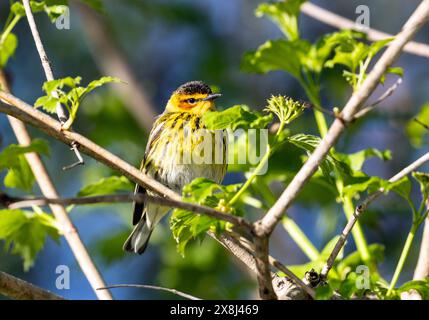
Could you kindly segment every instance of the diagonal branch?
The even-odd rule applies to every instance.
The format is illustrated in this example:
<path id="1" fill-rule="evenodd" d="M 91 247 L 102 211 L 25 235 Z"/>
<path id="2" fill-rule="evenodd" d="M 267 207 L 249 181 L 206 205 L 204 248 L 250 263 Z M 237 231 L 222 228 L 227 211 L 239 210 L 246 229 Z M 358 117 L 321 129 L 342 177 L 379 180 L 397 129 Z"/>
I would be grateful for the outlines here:
<path id="1" fill-rule="evenodd" d="M 79 235 L 75 227 L 70 219 L 64 206 L 58 205 L 50 205 L 52 212 L 56 219 L 62 227 L 62 231 L 78 263 L 97 296 L 101 299 L 113 299 L 108 291 L 102 292 L 96 292 L 95 289 L 100 286 L 105 286 L 104 281 L 88 252 Z M 27 153 L 25 156 L 38 184 L 41 191 L 46 197 L 59 197 L 58 193 L 41 159 L 37 153 Z M 20 145 L 27 145 L 31 144 L 31 138 L 23 122 L 13 117 L 8 115 L 8 120 Z M 5 90 L 10 90 L 4 74 L 0 68 L 0 86 Z"/>
<path id="2" fill-rule="evenodd" d="M 54 77 L 52 69 L 41 39 L 38 29 L 33 16 L 29 0 L 22 0 L 29 25 L 32 34 L 45 74 L 47 80 L 50 81 L 54 80 Z M 64 169 L 69 169 L 74 167 L 77 165 L 83 165 L 84 163 L 83 159 L 78 149 L 78 146 L 73 140 L 70 145 L 75 154 L 78 159 L 78 161 L 70 165 L 63 168 Z M 57 103 L 56 110 L 58 118 L 63 125 L 67 121 L 67 117 L 61 103 Z M 57 92 L 51 92 L 53 97 L 58 98 Z"/>
<path id="3" fill-rule="evenodd" d="M 209 207 L 201 206 L 192 203 L 174 200 L 157 196 L 151 196 L 147 194 L 124 194 L 104 195 L 84 197 L 60 198 L 34 197 L 30 198 L 24 197 L 11 197 L 5 194 L 0 193 L 0 203 L 11 209 L 16 209 L 30 207 L 35 206 L 33 205 L 43 206 L 51 204 L 70 205 L 75 204 L 79 205 L 101 203 L 115 203 L 132 202 L 143 203 L 147 201 L 160 205 L 183 209 L 189 211 L 229 222 L 237 226 L 241 226 L 250 230 L 251 226 L 244 218 L 221 212 Z"/>
<path id="4" fill-rule="evenodd" d="M 63 298 L 55 294 L 43 289 L 36 286 L 30 283 L 3 272 L 0 270 L 0 294 L 6 297 L 17 300 L 63 300 Z"/>
<path id="5" fill-rule="evenodd" d="M 385 73 L 388 67 L 394 63 L 399 56 L 404 46 L 416 33 L 420 28 L 429 18 L 429 0 L 424 0 L 415 11 L 405 25 L 402 30 L 395 38 L 376 64 L 362 85 L 352 96 L 344 108 L 341 113 L 341 119 L 336 119 L 333 123 L 327 134 L 309 158 L 284 191 L 279 199 L 271 209 L 267 213 L 262 220 L 263 228 L 263 233 L 266 235 L 271 233 L 277 223 L 281 218 L 284 211 L 288 209 L 291 204 L 306 183 L 315 172 L 321 162 L 335 143 L 345 128 L 345 124 L 353 119 L 354 115 L 365 102 L 378 85 L 381 78 Z"/>
<path id="6" fill-rule="evenodd" d="M 301 8 L 301 12 L 321 22 L 336 28 L 341 29 L 350 29 L 359 31 L 367 34 L 368 38 L 373 41 L 381 40 L 394 37 L 393 35 L 370 28 L 363 28 L 355 23 L 355 21 L 350 20 L 307 1 L 306 3 L 302 4 Z M 404 51 L 409 53 L 424 57 L 429 57 L 429 45 L 413 41 L 411 41 L 404 46 Z"/>
<path id="7" fill-rule="evenodd" d="M 328 274 L 334 263 L 339 253 L 343 247 L 345 243 L 347 238 L 359 217 L 363 214 L 369 205 L 380 196 L 383 194 L 384 190 L 380 189 L 367 197 L 361 204 L 356 207 L 354 214 L 348 222 L 346 226 L 342 232 L 338 240 L 325 265 L 322 270 L 321 275 L 321 279 L 326 279 Z M 402 170 L 394 176 L 387 181 L 393 183 L 399 180 L 408 175 L 419 167 L 425 163 L 429 161 L 429 153 L 427 153 L 421 157 Z"/>
<path id="8" fill-rule="evenodd" d="M 320 164 L 334 145 L 344 130 L 346 126 L 352 119 L 373 92 L 379 83 L 381 78 L 392 64 L 396 61 L 406 44 L 417 32 L 429 18 L 429 0 L 424 0 L 417 8 L 380 58 L 360 88 L 351 97 L 337 119 L 335 119 L 328 132 L 314 151 L 284 191 L 280 197 L 262 219 L 254 224 L 256 236 L 260 238 L 264 237 L 268 238 L 283 215 L 283 214 L 290 206 L 304 186 L 316 171 Z M 256 252 L 256 258 L 267 264 L 268 246 L 261 246 L 265 250 L 262 252 Z M 258 279 L 267 279 L 269 275 L 266 267 L 260 267 L 257 272 L 266 274 L 263 276 L 259 276 Z M 260 287 L 266 287 L 266 281 L 260 281 Z M 267 295 L 272 295 L 272 292 Z"/>
<path id="9" fill-rule="evenodd" d="M 101 288 L 97 288 L 97 290 L 103 290 L 115 288 L 137 288 L 150 289 L 168 292 L 187 299 L 192 300 L 202 300 L 202 299 L 180 291 L 179 290 L 163 287 L 151 285 L 131 284 L 118 284 L 114 285 L 110 285 L 106 287 Z"/>

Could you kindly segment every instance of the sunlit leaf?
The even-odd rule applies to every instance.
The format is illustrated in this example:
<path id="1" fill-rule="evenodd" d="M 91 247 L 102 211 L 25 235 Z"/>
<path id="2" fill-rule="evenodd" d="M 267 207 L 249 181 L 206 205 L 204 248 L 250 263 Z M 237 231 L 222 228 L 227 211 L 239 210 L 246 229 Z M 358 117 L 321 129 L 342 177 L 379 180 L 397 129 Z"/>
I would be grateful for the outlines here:
<path id="1" fill-rule="evenodd" d="M 134 186 L 126 177 L 122 176 L 110 176 L 112 177 L 103 178 L 96 182 L 87 185 L 80 190 L 77 195 L 81 197 L 90 196 L 102 195 L 111 194 L 115 193 L 119 191 L 131 191 Z"/>
<path id="2" fill-rule="evenodd" d="M 262 115 L 257 112 L 252 112 L 247 106 L 243 105 L 237 105 L 222 111 L 214 111 L 205 113 L 202 118 L 202 121 L 208 129 L 212 130 L 216 130 L 227 129 L 235 130 L 239 128 L 244 129 L 261 129 L 266 128 L 268 124 L 272 121 L 272 115 Z"/>
<path id="3" fill-rule="evenodd" d="M 23 260 L 24 270 L 28 270 L 33 265 L 37 254 L 42 248 L 43 248 L 47 235 L 57 241 L 59 237 L 59 232 L 57 228 L 53 217 L 44 213 L 37 213 L 20 210 L 0 210 L 0 239 L 5 240 L 5 249 L 10 249 L 12 254 L 19 254 Z"/>
<path id="4" fill-rule="evenodd" d="M 3 68 L 7 63 L 11 56 L 13 56 L 17 47 L 18 41 L 16 35 L 12 33 L 9 33 L 6 37 L 3 42 L 0 43 L 0 68 Z"/>

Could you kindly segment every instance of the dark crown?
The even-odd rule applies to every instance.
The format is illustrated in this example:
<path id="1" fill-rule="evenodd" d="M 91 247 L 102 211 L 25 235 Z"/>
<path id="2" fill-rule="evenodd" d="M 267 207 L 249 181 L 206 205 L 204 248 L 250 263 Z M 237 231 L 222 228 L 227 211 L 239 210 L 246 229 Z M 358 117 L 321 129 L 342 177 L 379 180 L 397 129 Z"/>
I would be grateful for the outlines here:
<path id="1" fill-rule="evenodd" d="M 176 89 L 175 93 L 178 93 L 190 95 L 199 93 L 202 94 L 211 94 L 212 92 L 209 86 L 203 82 L 201 81 L 192 81 L 186 83 L 182 85 L 177 89 Z"/>

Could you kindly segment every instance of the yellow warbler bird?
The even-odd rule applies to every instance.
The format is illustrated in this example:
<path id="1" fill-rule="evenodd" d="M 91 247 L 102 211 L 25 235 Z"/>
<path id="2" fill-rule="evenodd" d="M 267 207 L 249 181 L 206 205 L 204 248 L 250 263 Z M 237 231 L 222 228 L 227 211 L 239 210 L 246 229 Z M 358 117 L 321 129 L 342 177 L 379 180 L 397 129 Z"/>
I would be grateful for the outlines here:
<path id="1" fill-rule="evenodd" d="M 166 106 L 165 110 L 156 120 L 150 133 L 144 157 L 141 166 L 141 170 L 148 175 L 177 192 L 181 193 L 183 186 L 200 177 L 204 177 L 221 184 L 226 171 L 227 165 L 226 157 L 227 139 L 223 133 L 219 139 L 218 132 L 206 130 L 201 120 L 202 115 L 208 111 L 215 110 L 214 100 L 221 94 L 214 94 L 208 85 L 200 81 L 193 81 L 184 84 L 173 92 Z M 141 254 L 145 251 L 152 232 L 157 223 L 168 213 L 171 208 L 150 203 L 134 203 L 133 220 L 134 229 L 124 244 L 124 250 Z M 152 194 L 141 186 L 136 185 L 135 193 Z M 195 157 L 199 161 L 193 161 Z"/>

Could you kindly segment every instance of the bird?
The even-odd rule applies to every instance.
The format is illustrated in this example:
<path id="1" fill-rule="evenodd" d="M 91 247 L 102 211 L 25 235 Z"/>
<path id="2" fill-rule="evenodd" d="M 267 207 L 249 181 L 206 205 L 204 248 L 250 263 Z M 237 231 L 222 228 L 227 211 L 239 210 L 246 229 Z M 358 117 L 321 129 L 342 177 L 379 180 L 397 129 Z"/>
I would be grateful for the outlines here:
<path id="1" fill-rule="evenodd" d="M 227 140 L 225 132 L 221 130 L 207 130 L 202 120 L 202 116 L 207 112 L 216 110 L 214 100 L 219 98 L 222 94 L 212 92 L 211 87 L 201 81 L 190 81 L 178 87 L 171 95 L 162 114 L 157 117 L 150 132 L 143 159 L 141 163 L 140 170 L 149 176 L 175 191 L 181 194 L 183 187 L 197 178 L 206 178 L 220 184 L 225 176 L 227 168 Z M 132 221 L 134 228 L 122 247 L 126 251 L 143 254 L 147 247 L 151 235 L 155 227 L 172 208 L 151 203 L 133 202 L 133 217 Z M 136 183 L 135 194 L 141 194 L 156 195 L 140 185 Z M 201 161 L 201 158 L 208 159 L 212 161 Z M 200 158 L 197 162 L 192 160 Z"/>

